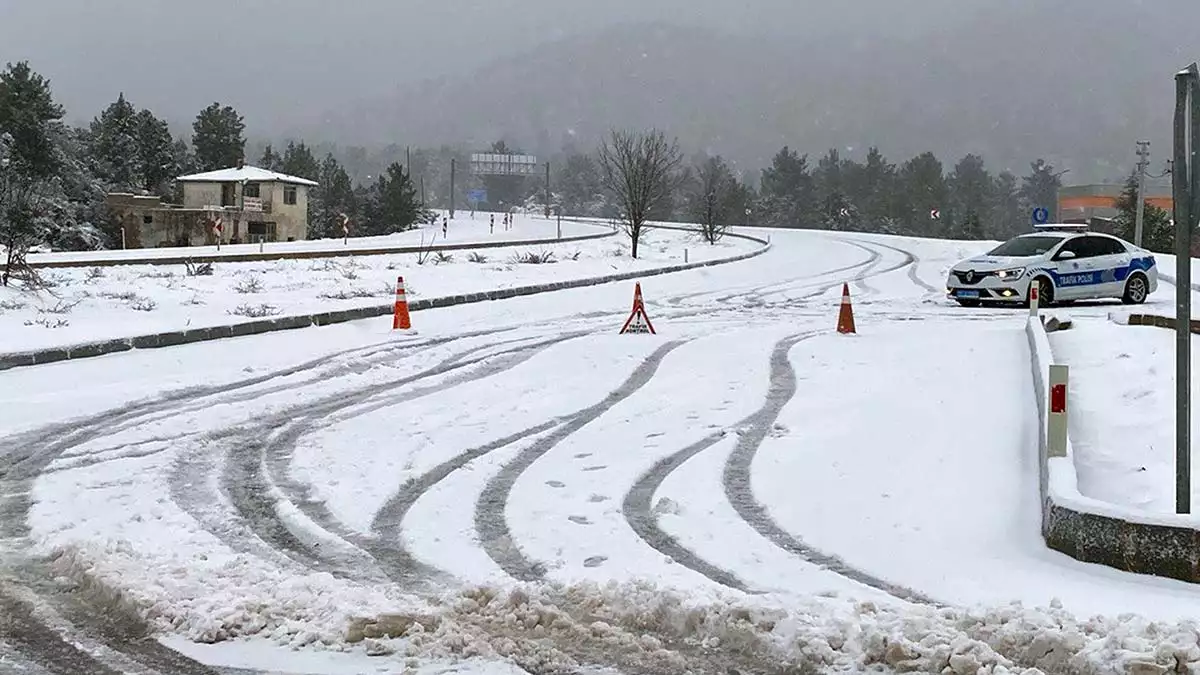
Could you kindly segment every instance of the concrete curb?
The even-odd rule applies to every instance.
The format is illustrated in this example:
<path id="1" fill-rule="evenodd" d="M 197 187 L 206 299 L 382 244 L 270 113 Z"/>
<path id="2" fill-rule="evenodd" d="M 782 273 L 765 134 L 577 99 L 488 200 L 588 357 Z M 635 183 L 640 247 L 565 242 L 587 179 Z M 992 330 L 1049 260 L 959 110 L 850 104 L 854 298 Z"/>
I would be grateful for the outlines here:
<path id="1" fill-rule="evenodd" d="M 1050 347 L 1044 328 L 1036 321 L 1030 321 L 1027 327 L 1035 391 L 1041 427 L 1039 438 L 1039 476 L 1042 511 L 1042 537 L 1048 547 L 1082 562 L 1105 565 L 1123 571 L 1169 578 L 1192 583 L 1200 583 L 1200 532 L 1191 528 L 1161 524 L 1143 523 L 1066 506 L 1053 491 L 1046 443 L 1046 379 L 1049 364 L 1040 355 Z M 1135 315 L 1146 322 L 1130 325 L 1163 325 L 1163 317 Z M 1192 329 L 1196 333 L 1197 322 L 1193 322 Z M 1067 461 L 1074 461 L 1070 454 Z"/>
<path id="2" fill-rule="evenodd" d="M 302 315 L 288 316 L 234 324 L 152 334 L 34 351 L 0 354 L 0 371 L 9 369 L 105 355 L 137 349 L 152 349 L 315 326 L 322 326 L 387 315 L 393 312 L 393 304 L 389 304 Z M 750 235 L 727 233 L 728 237 L 752 241 L 762 245 L 755 250 L 725 258 L 667 266 L 643 271 L 626 272 L 596 277 L 524 286 L 417 300 L 408 303 L 411 312 L 546 293 L 672 273 L 732 263 L 756 257 L 771 249 L 768 241 Z M 667 229 L 692 231 L 688 228 L 663 227 Z"/>
<path id="3" fill-rule="evenodd" d="M 419 246 L 405 246 L 381 248 L 351 248 L 305 251 L 246 253 L 220 255 L 213 253 L 204 253 L 166 257 L 153 257 L 82 261 L 44 261 L 30 263 L 30 267 L 37 269 L 71 268 L 78 267 L 104 267 L 138 265 L 181 265 L 188 261 L 195 263 L 205 263 L 256 262 L 278 260 L 294 260 L 359 256 L 408 254 L 426 251 L 450 251 L 551 245 L 600 239 L 616 236 L 617 232 L 602 232 L 597 234 L 577 235 L 555 239 L 517 240 L 513 241 L 448 244 L 423 248 Z M 0 271 L 5 270 L 5 265 L 0 264 Z"/>
<path id="4" fill-rule="evenodd" d="M 1176 330 L 1177 325 L 1177 321 L 1175 317 L 1167 317 L 1158 315 L 1140 314 L 1129 314 L 1127 325 L 1134 326 L 1152 326 Z M 1190 332 L 1194 334 L 1200 334 L 1200 320 L 1191 319 L 1189 327 Z"/>

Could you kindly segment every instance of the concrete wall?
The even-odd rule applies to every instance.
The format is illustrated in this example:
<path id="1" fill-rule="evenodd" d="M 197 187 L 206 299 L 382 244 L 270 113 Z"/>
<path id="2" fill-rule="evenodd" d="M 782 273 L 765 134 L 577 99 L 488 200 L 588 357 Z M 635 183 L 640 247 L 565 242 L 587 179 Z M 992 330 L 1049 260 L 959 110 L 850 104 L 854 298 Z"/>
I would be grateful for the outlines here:
<path id="1" fill-rule="evenodd" d="M 263 183 L 260 192 L 264 201 L 269 199 L 271 206 L 271 213 L 265 220 L 276 222 L 277 241 L 286 241 L 293 240 L 298 241 L 306 239 L 309 198 L 309 187 L 300 185 L 292 186 L 296 188 L 297 201 L 295 205 L 289 205 L 285 203 L 284 194 L 288 185 L 280 182 Z"/>
<path id="2" fill-rule="evenodd" d="M 309 186 L 296 185 L 297 201 L 295 205 L 286 205 L 284 195 L 288 184 L 276 181 L 256 183 L 259 187 L 259 198 L 264 202 L 264 212 L 237 211 L 227 216 L 222 235 L 223 242 L 229 242 L 236 238 L 243 243 L 251 243 L 256 240 L 249 235 L 249 222 L 274 223 L 275 241 L 298 241 L 306 239 L 308 218 Z M 222 204 L 222 184 L 214 182 L 186 182 L 183 188 L 185 208 L 201 209 L 207 206 L 216 206 Z M 234 183 L 234 197 L 233 206 L 240 206 L 243 190 L 241 183 Z"/>

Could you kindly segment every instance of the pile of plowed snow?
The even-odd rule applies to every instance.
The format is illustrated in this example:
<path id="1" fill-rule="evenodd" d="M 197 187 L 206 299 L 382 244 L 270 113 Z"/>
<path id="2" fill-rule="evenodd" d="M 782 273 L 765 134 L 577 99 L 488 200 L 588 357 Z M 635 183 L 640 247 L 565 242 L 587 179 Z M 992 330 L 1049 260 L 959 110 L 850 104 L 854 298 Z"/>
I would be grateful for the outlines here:
<path id="1" fill-rule="evenodd" d="M 368 653 L 417 659 L 478 658 L 510 661 L 531 673 L 571 673 L 583 666 L 611 666 L 628 673 L 672 675 L 693 672 L 775 673 L 880 670 L 955 673 L 1004 673 L 1035 669 L 1048 673 L 1197 672 L 1200 668 L 1200 633 L 1195 623 L 1168 625 L 1130 616 L 1080 620 L 1058 606 L 1031 609 L 1018 604 L 988 609 L 937 608 L 896 603 L 884 605 L 836 597 L 698 597 L 647 584 L 518 585 L 467 588 L 424 599 L 390 585 L 366 586 L 320 574 L 269 580 L 215 594 L 194 586 L 195 569 L 179 576 L 180 586 L 119 584 L 125 590 L 107 593 L 159 630 L 202 642 L 255 637 L 298 648 L 343 651 L 365 649 Z M 55 570 L 76 583 L 115 588 L 121 559 L 134 554 L 121 546 L 102 550 L 60 550 Z"/>

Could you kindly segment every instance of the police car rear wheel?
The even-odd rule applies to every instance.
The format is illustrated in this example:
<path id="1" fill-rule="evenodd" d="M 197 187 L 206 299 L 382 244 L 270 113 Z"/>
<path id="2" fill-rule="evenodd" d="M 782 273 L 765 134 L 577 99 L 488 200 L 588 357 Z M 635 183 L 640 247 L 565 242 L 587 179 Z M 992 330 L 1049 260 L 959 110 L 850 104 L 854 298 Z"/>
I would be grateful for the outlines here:
<path id="1" fill-rule="evenodd" d="M 1135 274 L 1127 280 L 1122 300 L 1126 304 L 1140 304 L 1144 302 L 1148 294 L 1148 284 L 1146 278 L 1139 274 Z"/>

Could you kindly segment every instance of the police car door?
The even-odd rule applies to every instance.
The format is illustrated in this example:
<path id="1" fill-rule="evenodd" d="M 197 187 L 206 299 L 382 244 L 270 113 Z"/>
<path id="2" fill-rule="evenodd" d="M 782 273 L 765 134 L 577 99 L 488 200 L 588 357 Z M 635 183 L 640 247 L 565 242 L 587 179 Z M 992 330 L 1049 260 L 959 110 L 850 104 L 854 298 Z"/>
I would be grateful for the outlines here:
<path id="1" fill-rule="evenodd" d="M 1118 297 L 1124 294 L 1124 285 L 1129 273 L 1129 268 L 1133 257 L 1126 247 L 1120 240 L 1105 236 L 1094 236 L 1097 253 L 1097 266 L 1100 272 L 1104 297 Z"/>
<path id="2" fill-rule="evenodd" d="M 1065 243 L 1054 256 L 1056 271 L 1056 298 L 1064 300 L 1089 298 L 1104 294 L 1101 287 L 1100 270 L 1096 267 L 1100 259 L 1096 254 L 1100 252 L 1094 244 L 1095 238 L 1084 235 L 1072 238 Z M 1063 257 L 1066 252 L 1073 254 Z"/>

